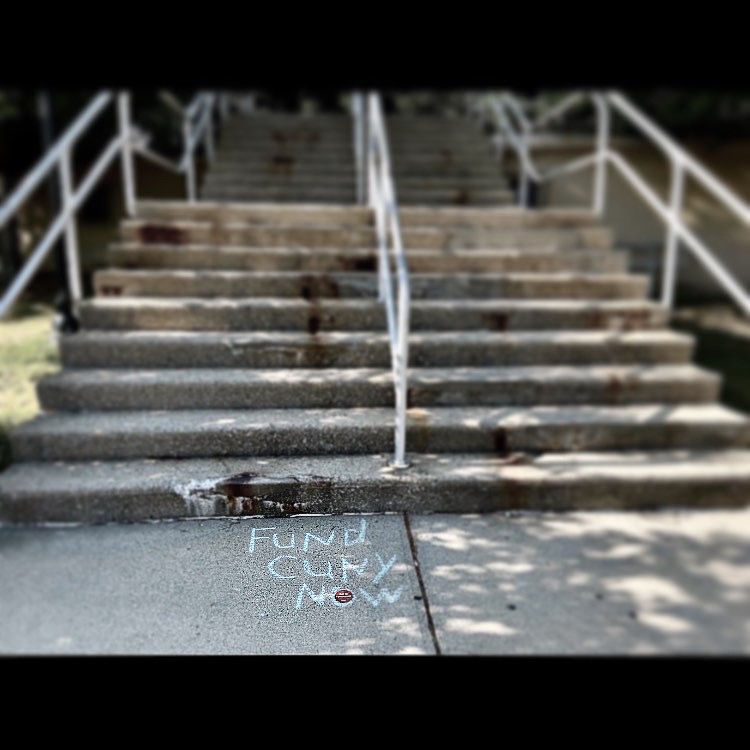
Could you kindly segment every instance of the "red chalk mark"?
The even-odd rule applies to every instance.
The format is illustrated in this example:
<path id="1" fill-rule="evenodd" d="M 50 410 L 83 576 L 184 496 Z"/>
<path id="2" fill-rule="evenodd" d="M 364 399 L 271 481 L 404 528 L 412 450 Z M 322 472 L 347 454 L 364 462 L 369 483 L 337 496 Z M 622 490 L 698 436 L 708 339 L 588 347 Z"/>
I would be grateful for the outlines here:
<path id="1" fill-rule="evenodd" d="M 334 595 L 336 600 L 341 603 L 348 603 L 353 599 L 353 595 L 351 591 L 344 589 L 340 589 Z"/>

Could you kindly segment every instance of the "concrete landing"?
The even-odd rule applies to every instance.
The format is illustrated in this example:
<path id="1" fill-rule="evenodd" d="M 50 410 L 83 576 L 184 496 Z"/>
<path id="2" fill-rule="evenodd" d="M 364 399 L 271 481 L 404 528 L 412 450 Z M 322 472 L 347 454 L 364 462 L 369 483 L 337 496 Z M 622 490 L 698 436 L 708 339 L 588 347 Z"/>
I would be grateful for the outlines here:
<path id="1" fill-rule="evenodd" d="M 750 509 L 712 511 L 522 513 L 405 515 L 399 514 L 217 519 L 116 525 L 0 528 L 0 655 L 90 654 L 401 655 L 745 655 L 750 653 Z"/>

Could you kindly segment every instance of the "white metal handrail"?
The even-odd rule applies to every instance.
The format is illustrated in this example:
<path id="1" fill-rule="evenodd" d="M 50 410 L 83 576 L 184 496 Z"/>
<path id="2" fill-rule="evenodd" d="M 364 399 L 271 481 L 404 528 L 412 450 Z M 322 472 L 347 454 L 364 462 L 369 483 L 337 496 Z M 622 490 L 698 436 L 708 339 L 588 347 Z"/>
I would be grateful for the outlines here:
<path id="1" fill-rule="evenodd" d="M 353 150 L 355 167 L 356 195 L 357 204 L 362 204 L 366 202 L 367 195 L 367 179 L 366 170 L 367 152 L 366 119 L 365 104 L 363 98 L 360 94 L 355 93 L 350 98 L 351 114 L 353 121 Z"/>
<path id="2" fill-rule="evenodd" d="M 82 292 L 75 214 L 119 152 L 123 159 L 123 170 L 132 188 L 132 165 L 128 165 L 130 134 L 124 123 L 127 119 L 129 103 L 127 94 L 119 94 L 117 103 L 120 120 L 120 133 L 112 139 L 78 187 L 73 186 L 72 151 L 79 139 L 92 123 L 113 100 L 113 94 L 105 91 L 98 94 L 24 178 L 12 193 L 0 206 L 0 229 L 21 209 L 34 191 L 54 168 L 58 169 L 62 198 L 60 211 L 0 299 L 0 319 L 6 316 L 60 237 L 64 232 L 68 288 L 73 302 L 80 301 Z M 126 189 L 126 196 L 133 192 Z"/>
<path id="3" fill-rule="evenodd" d="M 365 106 L 362 101 L 357 105 L 364 114 L 362 126 L 366 131 L 367 147 L 366 154 L 367 202 L 374 214 L 378 248 L 378 295 L 385 306 L 394 381 L 395 409 L 395 452 L 392 466 L 405 469 L 409 464 L 406 458 L 406 422 L 408 347 L 410 300 L 410 285 L 408 268 L 403 243 L 395 191 L 392 176 L 388 140 L 379 94 L 368 93 Z M 396 294 L 394 299 L 394 275 L 396 286 Z"/>
<path id="4" fill-rule="evenodd" d="M 682 218 L 685 176 L 692 177 L 745 225 L 750 225 L 750 206 L 652 121 L 620 92 L 576 92 L 543 113 L 528 128 L 522 125 L 519 133 L 512 125 L 508 113 L 512 112 L 518 121 L 523 123 L 523 112 L 508 92 L 484 98 L 473 104 L 473 109 L 485 117 L 490 116 L 516 153 L 520 168 L 519 205 L 527 207 L 529 179 L 539 184 L 593 165 L 595 169 L 593 187 L 592 212 L 601 216 L 605 209 L 607 193 L 607 164 L 614 166 L 617 170 L 666 225 L 661 301 L 670 308 L 674 302 L 679 242 L 683 242 L 746 314 L 750 315 L 750 295 L 710 248 L 689 229 Z M 529 135 L 532 131 L 586 103 L 594 104 L 597 118 L 596 144 L 594 152 L 542 173 L 536 168 L 530 155 Z M 656 145 L 669 158 L 671 179 L 669 202 L 664 201 L 622 154 L 611 147 L 611 110 L 620 114 Z"/>
<path id="5" fill-rule="evenodd" d="M 82 298 L 82 289 L 76 216 L 79 209 L 115 158 L 120 155 L 122 162 L 123 188 L 125 211 L 129 216 L 135 216 L 136 200 L 135 171 L 133 157 L 135 152 L 186 173 L 190 200 L 195 200 L 195 188 L 193 155 L 201 138 L 205 138 L 207 156 L 212 159 L 214 146 L 212 123 L 213 109 L 217 102 L 217 95 L 205 93 L 197 95 L 188 107 L 183 109 L 184 153 L 179 165 L 174 165 L 148 149 L 146 136 L 131 123 L 130 96 L 126 91 L 116 95 L 109 91 L 102 91 L 94 97 L 81 113 L 0 205 L 0 230 L 20 210 L 33 193 L 54 169 L 58 170 L 61 192 L 61 208 L 15 277 L 0 298 L 0 319 L 4 318 L 17 301 L 57 241 L 64 233 L 67 282 L 71 302 L 74 306 Z M 119 132 L 110 141 L 86 176 L 77 187 L 73 183 L 72 154 L 77 142 L 107 107 L 116 100 Z M 221 114 L 227 111 L 226 102 L 219 98 Z M 170 105 L 182 109 L 173 96 Z"/>

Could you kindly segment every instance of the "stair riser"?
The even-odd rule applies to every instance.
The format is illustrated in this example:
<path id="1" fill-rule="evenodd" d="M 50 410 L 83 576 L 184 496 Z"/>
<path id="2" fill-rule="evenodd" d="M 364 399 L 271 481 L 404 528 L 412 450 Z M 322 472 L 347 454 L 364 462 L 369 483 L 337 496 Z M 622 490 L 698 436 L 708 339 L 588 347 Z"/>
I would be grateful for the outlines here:
<path id="1" fill-rule="evenodd" d="M 297 305 L 206 309 L 193 307 L 123 309 L 81 308 L 81 322 L 85 328 L 120 330 L 136 329 L 149 330 L 297 330 L 310 332 L 344 330 L 385 330 L 386 321 L 382 306 L 375 303 L 354 308 L 335 308 L 330 305 L 301 304 Z M 666 313 L 659 309 L 616 311 L 591 309 L 575 310 L 511 310 L 500 307 L 494 311 L 453 309 L 422 309 L 418 303 L 412 306 L 410 330 L 465 330 L 472 329 L 502 331 L 521 330 L 633 330 L 664 327 L 667 321 Z"/>
<path id="2" fill-rule="evenodd" d="M 137 247 L 130 248 L 111 247 L 109 254 L 113 266 L 124 268 L 236 270 L 273 271 L 376 271 L 376 253 L 365 251 L 351 251 L 345 255 L 322 251 L 303 253 L 280 247 L 277 252 L 257 251 L 251 248 L 232 251 L 192 250 L 182 247 L 155 246 Z M 564 253 L 530 253 L 514 256 L 466 254 L 460 256 L 425 252 L 408 252 L 411 273 L 428 272 L 487 272 L 491 273 L 512 272 L 560 272 L 567 271 L 615 273 L 627 271 L 628 263 L 624 253 L 600 251 L 573 251 Z"/>
<path id="3" fill-rule="evenodd" d="M 471 190 L 442 191 L 434 190 L 409 190 L 399 191 L 398 197 L 400 204 L 409 205 L 422 205 L 439 204 L 457 206 L 463 205 L 472 206 L 500 206 L 513 204 L 514 200 L 511 193 L 501 190 L 480 190 Z"/>
<path id="4" fill-rule="evenodd" d="M 127 384 L 100 382 L 77 386 L 48 380 L 39 383 L 38 394 L 41 406 L 49 410 L 86 411 L 157 409 L 216 409 L 364 407 L 386 407 L 394 405 L 393 388 L 390 378 L 386 373 L 378 381 L 342 381 L 334 383 L 268 383 L 216 382 L 208 384 L 164 384 L 147 380 Z M 628 382 L 614 376 L 608 380 L 590 381 L 556 379 L 551 382 L 449 382 L 437 384 L 415 383 L 409 386 L 408 407 L 489 405 L 494 406 L 517 406 L 589 404 L 611 405 L 645 403 L 707 403 L 718 398 L 719 384 L 709 379 L 677 383 L 666 381 Z"/>
<path id="5" fill-rule="evenodd" d="M 275 456 L 392 453 L 394 436 L 392 427 L 368 426 L 307 426 L 259 425 L 256 430 L 238 427 L 230 429 L 196 428 L 194 432 L 150 430 L 146 433 L 120 432 L 113 424 L 113 430 L 106 434 L 11 435 L 14 460 L 103 460 L 170 457 L 175 458 L 231 456 Z M 501 458 L 516 452 L 684 449 L 720 449 L 750 444 L 750 432 L 746 426 L 695 424 L 688 429 L 682 424 L 551 424 L 517 427 L 469 427 L 461 424 L 436 426 L 412 420 L 407 429 L 407 450 L 419 453 L 497 453 Z"/>
<path id="6" fill-rule="evenodd" d="M 329 225 L 339 223 L 350 225 L 373 225 L 372 211 L 361 206 L 317 208 L 313 211 L 305 207 L 226 205 L 203 202 L 192 204 L 180 201 L 138 201 L 137 213 L 140 218 L 160 220 L 231 221 L 265 225 L 273 224 L 299 223 L 306 226 L 317 224 Z M 464 227 L 479 226 L 497 228 L 567 228 L 596 227 L 599 219 L 589 211 L 565 209 L 530 212 L 514 209 L 503 209 L 496 211 L 460 209 L 437 207 L 403 209 L 400 213 L 400 222 L 403 227 L 424 226 Z"/>
<path id="7" fill-rule="evenodd" d="M 345 162 L 327 166 L 303 162 L 298 163 L 292 168 L 284 168 L 272 167 L 235 161 L 227 165 L 217 164 L 206 177 L 204 185 L 208 186 L 227 181 L 232 182 L 249 182 L 250 184 L 281 183 L 294 183 L 301 182 L 305 183 L 326 182 L 348 182 L 354 185 L 356 180 L 354 168 Z"/>
<path id="8" fill-rule="evenodd" d="M 643 467 L 626 477 L 578 476 L 573 482 L 568 474 L 551 471 L 528 474 L 525 464 L 500 461 L 491 469 L 445 475 L 430 469 L 424 457 L 411 455 L 412 466 L 405 471 L 384 471 L 391 454 L 373 457 L 345 457 L 345 468 L 337 463 L 338 470 L 330 468 L 331 458 L 305 460 L 304 467 L 278 458 L 271 467 L 240 459 L 216 461 L 137 463 L 123 476 L 122 469 L 113 467 L 98 480 L 88 479 L 99 467 L 81 464 L 64 474 L 65 483 L 46 476 L 45 481 L 12 488 L 0 487 L 0 520 L 13 523 L 65 522 L 91 523 L 126 522 L 201 516 L 282 516 L 301 513 L 398 512 L 478 513 L 508 510 L 551 511 L 582 510 L 654 510 L 658 508 L 712 508 L 743 507 L 750 504 L 750 473 L 730 468 L 699 478 L 687 477 L 679 465 L 667 476 L 651 477 Z M 357 473 L 347 469 L 356 461 L 366 462 L 366 468 Z M 40 464 L 30 464 L 27 473 L 39 476 Z M 118 482 L 111 481 L 117 471 Z"/>
<path id="9" fill-rule="evenodd" d="M 315 169 L 324 175 L 328 170 L 328 166 L 334 163 L 339 171 L 345 168 L 355 171 L 354 160 L 351 154 L 341 155 L 328 155 L 324 153 L 310 152 L 306 153 L 282 152 L 267 154 L 254 152 L 221 155 L 221 160 L 216 163 L 217 168 L 223 170 L 233 170 L 237 172 L 253 172 L 270 176 L 288 173 L 295 173 L 299 170 Z"/>
<path id="10" fill-rule="evenodd" d="M 438 207 L 406 208 L 399 212 L 401 227 L 437 226 L 455 228 L 478 226 L 497 229 L 566 229 L 597 226 L 598 218 L 590 212 L 566 210 L 535 212 L 521 211 L 517 209 L 501 209 L 496 211 L 459 209 Z"/>
<path id="11" fill-rule="evenodd" d="M 554 230 L 530 229 L 526 230 L 473 228 L 459 229 L 450 229 L 403 227 L 402 234 L 405 245 L 410 248 L 439 249 L 447 250 L 456 249 L 527 248 L 548 248 L 567 249 L 586 248 L 611 249 L 613 245 L 613 236 L 611 230 L 597 228 Z"/>
<path id="12" fill-rule="evenodd" d="M 485 179 L 503 180 L 504 176 L 497 167 L 490 164 L 462 165 L 449 165 L 438 167 L 429 163 L 414 163 L 409 165 L 397 164 L 392 165 L 392 173 L 397 188 L 401 183 L 401 179 L 431 179 L 435 178 L 456 179 L 472 179 L 476 178 Z"/>
<path id="13" fill-rule="evenodd" d="M 373 226 L 372 210 L 359 206 L 334 206 L 309 208 L 304 206 L 276 206 L 272 204 L 260 206 L 239 204 L 235 205 L 220 204 L 203 201 L 192 204 L 181 201 L 138 201 L 137 206 L 137 214 L 142 220 L 161 222 L 180 220 L 219 222 L 225 221 L 264 225 L 296 223 L 306 226 L 342 223 L 348 226 Z"/>
<path id="14" fill-rule="evenodd" d="M 355 187 L 335 187 L 322 189 L 306 189 L 269 186 L 268 188 L 242 188 L 236 189 L 214 188 L 207 188 L 202 192 L 202 196 L 211 200 L 241 201 L 258 202 L 275 201 L 292 203 L 296 202 L 317 203 L 355 203 Z"/>
<path id="15" fill-rule="evenodd" d="M 675 508 L 742 508 L 750 504 L 750 480 L 721 479 L 699 483 L 674 478 L 656 483 L 613 482 L 604 480 L 572 483 L 563 479 L 541 483 L 498 479 L 494 481 L 465 479 L 442 482 L 431 479 L 384 483 L 342 480 L 332 483 L 281 480 L 269 490 L 267 483 L 258 486 L 256 497 L 220 497 L 208 502 L 199 491 L 192 502 L 166 486 L 133 492 L 107 486 L 101 489 L 60 492 L 41 492 L 10 498 L 0 497 L 0 521 L 18 524 L 54 523 L 124 523 L 198 516 L 205 517 L 247 516 L 282 517 L 293 514 L 402 513 L 484 513 L 508 511 L 555 512 L 597 510 L 646 511 Z M 242 489 L 251 494 L 252 484 Z"/>
<path id="16" fill-rule="evenodd" d="M 213 244 L 271 246 L 306 245 L 312 247 L 372 247 L 376 245 L 374 231 L 363 227 L 341 228 L 337 227 L 261 226 L 224 226 L 150 223 L 146 224 L 124 223 L 121 229 L 121 240 L 173 244 Z M 406 246 L 414 249 L 513 248 L 532 247 L 583 248 L 611 249 L 613 240 L 611 230 L 600 228 L 552 231 L 540 230 L 493 230 L 478 228 L 469 228 L 462 230 L 445 230 L 405 227 L 401 233 Z"/>
<path id="17" fill-rule="evenodd" d="M 94 284 L 97 295 L 185 297 L 300 297 L 305 299 L 322 298 L 371 298 L 377 296 L 378 283 L 375 273 L 343 274 L 292 274 L 288 277 L 281 276 L 248 274 L 244 276 L 224 277 L 193 275 L 136 275 L 103 270 L 95 274 Z M 499 297 L 509 299 L 646 299 L 650 280 L 638 277 L 607 278 L 583 277 L 548 281 L 543 278 L 506 279 L 445 277 L 431 279 L 412 276 L 410 284 L 411 299 L 490 299 Z"/>
<path id="18" fill-rule="evenodd" d="M 332 174 L 312 175 L 294 175 L 269 178 L 267 175 L 259 174 L 228 173 L 224 175 L 217 175 L 206 179 L 202 187 L 203 191 L 221 189 L 233 190 L 260 189 L 273 186 L 303 188 L 311 190 L 318 189 L 327 189 L 343 187 L 355 187 L 356 183 L 352 176 L 346 174 L 338 175 Z"/>
<path id="19" fill-rule="evenodd" d="M 391 367 L 390 352 L 386 341 L 357 344 L 321 344 L 313 338 L 305 345 L 260 344 L 194 341 L 190 343 L 165 341 L 137 342 L 126 339 L 116 343 L 89 343 L 75 337 L 65 337 L 61 343 L 61 354 L 64 367 L 247 367 L 251 368 L 312 367 Z M 524 344 L 516 341 L 507 345 L 467 344 L 440 345 L 436 344 L 410 344 L 409 361 L 412 366 L 515 366 L 553 364 L 566 365 L 607 364 L 677 364 L 689 362 L 692 354 L 692 345 L 686 342 L 648 345 L 618 345 L 613 342 L 595 345 L 544 345 Z"/>
<path id="20" fill-rule="evenodd" d="M 295 188 L 301 192 L 327 192 L 346 189 L 356 189 L 356 181 L 347 175 L 329 175 L 296 177 L 268 177 L 260 174 L 253 179 L 248 179 L 241 175 L 228 175 L 224 177 L 205 180 L 202 189 L 202 195 L 206 193 L 252 191 L 260 192 Z M 506 197 L 512 197 L 512 192 L 498 179 L 464 179 L 459 180 L 453 179 L 414 179 L 399 181 L 395 186 L 399 202 L 402 198 L 416 195 L 433 196 L 468 194 L 500 194 Z"/>
<path id="21" fill-rule="evenodd" d="M 124 225 L 121 231 L 121 238 L 126 241 L 152 242 L 178 245 L 183 244 L 206 244 L 251 245 L 271 247 L 297 244 L 315 247 L 375 247 L 374 231 L 368 228 L 310 227 L 278 226 L 269 228 L 264 226 L 236 228 L 229 226 L 222 228 L 209 225 L 197 226 L 177 226 L 152 223 L 140 226 Z"/>

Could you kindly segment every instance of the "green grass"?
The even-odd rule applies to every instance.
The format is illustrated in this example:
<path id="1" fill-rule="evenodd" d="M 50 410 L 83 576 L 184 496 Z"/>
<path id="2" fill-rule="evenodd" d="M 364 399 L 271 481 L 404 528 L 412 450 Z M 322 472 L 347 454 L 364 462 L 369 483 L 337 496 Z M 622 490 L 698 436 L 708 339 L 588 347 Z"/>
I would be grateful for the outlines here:
<path id="1" fill-rule="evenodd" d="M 58 350 L 52 325 L 54 312 L 51 308 L 39 305 L 20 305 L 11 317 L 0 322 L 0 472 L 11 462 L 9 431 L 15 426 L 35 416 L 40 410 L 36 394 L 36 383 L 42 376 L 60 369 Z"/>

